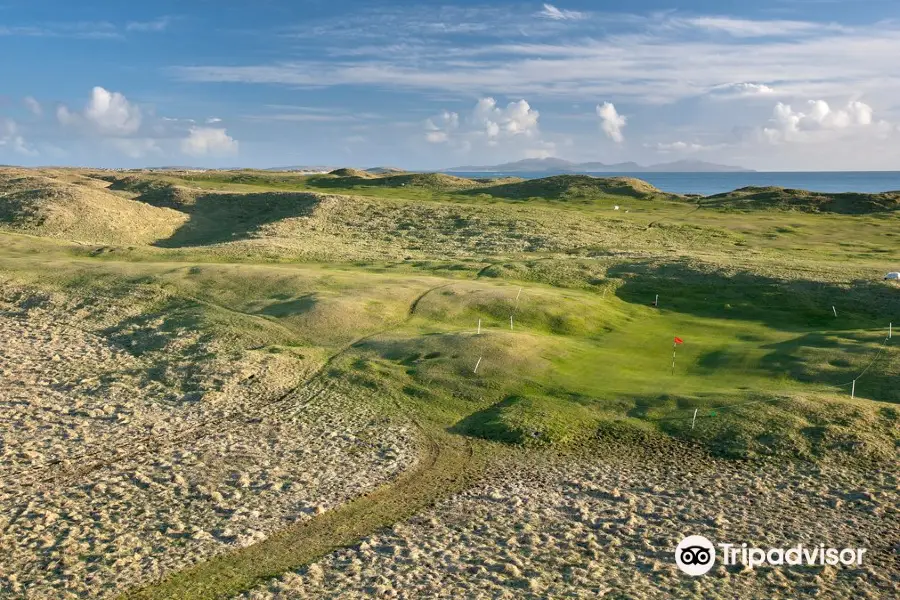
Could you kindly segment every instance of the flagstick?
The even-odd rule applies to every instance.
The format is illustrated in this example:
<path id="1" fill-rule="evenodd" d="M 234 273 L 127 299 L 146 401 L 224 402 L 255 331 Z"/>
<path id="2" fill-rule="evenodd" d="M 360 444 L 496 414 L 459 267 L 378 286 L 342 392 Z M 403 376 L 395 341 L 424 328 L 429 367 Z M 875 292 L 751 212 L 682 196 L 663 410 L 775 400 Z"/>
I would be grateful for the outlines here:
<path id="1" fill-rule="evenodd" d="M 672 373 L 674 376 L 675 370 L 675 360 L 677 348 L 677 343 L 673 343 L 673 350 L 672 369 Z"/>

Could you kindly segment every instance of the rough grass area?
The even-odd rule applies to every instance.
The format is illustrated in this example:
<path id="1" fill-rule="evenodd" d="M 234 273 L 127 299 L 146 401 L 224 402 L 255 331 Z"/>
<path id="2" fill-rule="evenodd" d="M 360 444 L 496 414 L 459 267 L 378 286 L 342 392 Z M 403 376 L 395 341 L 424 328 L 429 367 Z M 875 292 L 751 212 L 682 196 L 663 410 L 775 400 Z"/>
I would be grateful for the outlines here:
<path id="1" fill-rule="evenodd" d="M 885 552 L 897 474 L 900 348 L 887 326 L 900 324 L 900 285 L 881 278 L 897 268 L 900 215 L 889 195 L 831 196 L 780 190 L 742 190 L 711 200 L 674 198 L 633 179 L 566 176 L 527 181 L 470 180 L 438 174 L 342 171 L 319 175 L 246 171 L 120 171 L 0 170 L 0 407 L 0 596 L 190 598 L 283 595 L 290 597 L 430 596 L 443 588 L 460 597 L 735 596 L 742 579 L 760 596 L 847 595 L 855 586 L 882 591 L 885 577 L 843 571 L 753 576 L 725 570 L 699 584 L 680 579 L 668 558 L 671 542 L 689 525 L 747 542 L 814 531 L 791 512 L 796 503 L 824 510 L 823 530 Z M 398 521 L 419 529 L 422 510 L 433 523 L 411 535 L 383 530 Z M 853 507 L 851 526 L 837 517 L 841 502 Z M 750 514 L 742 502 L 748 496 L 766 509 Z"/>
<path id="2" fill-rule="evenodd" d="M 25 172 L 18 173 L 0 170 L 0 227 L 75 241 L 104 242 L 126 244 L 145 244 L 169 235 L 186 220 L 184 214 L 165 208 L 152 206 L 117 196 L 100 187 L 79 185 Z"/>
<path id="3" fill-rule="evenodd" d="M 870 193 L 824 193 L 776 187 L 746 187 L 735 191 L 711 196 L 703 200 L 703 206 L 732 210 L 783 210 L 809 212 L 825 212 L 845 214 L 864 214 L 877 212 L 894 211 L 900 209 L 900 192 Z"/>
<path id="4" fill-rule="evenodd" d="M 602 178 L 585 175 L 558 175 L 549 177 L 495 185 L 488 185 L 477 192 L 500 198 L 524 199 L 533 198 L 561 200 L 589 200 L 614 196 L 628 197 L 642 199 L 678 199 L 676 195 L 664 193 L 651 185 L 639 179 L 627 177 L 616 177 Z"/>

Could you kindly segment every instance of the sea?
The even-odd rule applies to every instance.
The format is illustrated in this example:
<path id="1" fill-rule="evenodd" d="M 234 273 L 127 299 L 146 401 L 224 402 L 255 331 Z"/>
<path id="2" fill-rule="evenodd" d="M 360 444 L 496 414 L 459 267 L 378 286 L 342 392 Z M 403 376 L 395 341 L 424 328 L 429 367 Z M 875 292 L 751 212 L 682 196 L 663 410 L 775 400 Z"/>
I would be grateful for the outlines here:
<path id="1" fill-rule="evenodd" d="M 722 193 L 749 186 L 771 186 L 831 193 L 846 192 L 874 193 L 889 191 L 900 191 L 900 172 L 881 171 L 869 172 L 711 172 L 697 173 L 683 172 L 611 173 L 607 172 L 586 174 L 601 177 L 628 176 L 641 179 L 663 191 L 680 194 L 698 194 L 706 196 Z M 500 177 L 517 177 L 529 179 L 572 173 L 555 172 L 522 172 L 514 173 L 492 172 L 451 172 L 452 175 L 471 178 Z"/>

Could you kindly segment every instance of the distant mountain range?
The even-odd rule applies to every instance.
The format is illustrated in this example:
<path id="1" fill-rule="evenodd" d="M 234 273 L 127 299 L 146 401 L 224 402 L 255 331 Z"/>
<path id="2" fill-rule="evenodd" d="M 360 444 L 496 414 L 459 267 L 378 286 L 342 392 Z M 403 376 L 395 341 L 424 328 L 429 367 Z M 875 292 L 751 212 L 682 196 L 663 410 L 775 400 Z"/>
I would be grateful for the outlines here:
<path id="1" fill-rule="evenodd" d="M 543 158 L 541 159 L 526 159 L 514 162 L 488 166 L 462 166 L 445 169 L 444 172 L 497 172 L 506 173 L 529 172 L 617 173 L 678 172 L 754 172 L 743 167 L 723 165 L 695 160 L 683 160 L 646 166 L 631 162 L 608 164 L 597 162 L 576 163 L 558 158 Z"/>

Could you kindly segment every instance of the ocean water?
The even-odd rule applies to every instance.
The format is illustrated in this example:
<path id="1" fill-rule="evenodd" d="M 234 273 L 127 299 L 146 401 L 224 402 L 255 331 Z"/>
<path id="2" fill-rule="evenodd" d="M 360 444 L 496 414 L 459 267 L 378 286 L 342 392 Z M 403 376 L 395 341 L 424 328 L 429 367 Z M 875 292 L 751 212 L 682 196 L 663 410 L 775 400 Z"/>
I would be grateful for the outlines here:
<path id="1" fill-rule="evenodd" d="M 682 194 L 700 194 L 706 196 L 722 193 L 749 186 L 774 186 L 823 192 L 860 192 L 869 193 L 889 191 L 900 191 L 900 172 L 770 172 L 696 173 L 587 173 L 601 177 L 624 176 L 639 178 L 666 192 Z M 544 177 L 561 173 L 516 173 L 454 172 L 453 175 L 473 178 L 514 176 L 528 179 Z"/>

